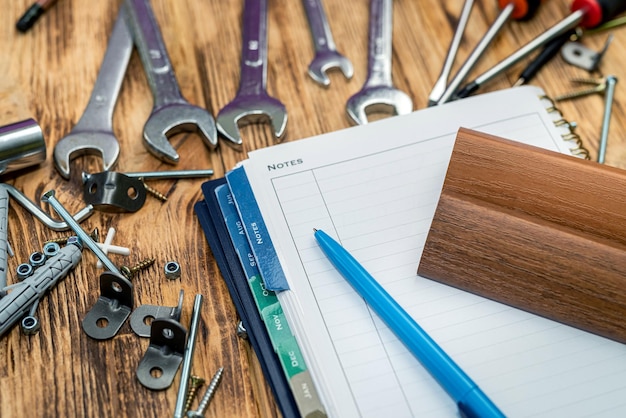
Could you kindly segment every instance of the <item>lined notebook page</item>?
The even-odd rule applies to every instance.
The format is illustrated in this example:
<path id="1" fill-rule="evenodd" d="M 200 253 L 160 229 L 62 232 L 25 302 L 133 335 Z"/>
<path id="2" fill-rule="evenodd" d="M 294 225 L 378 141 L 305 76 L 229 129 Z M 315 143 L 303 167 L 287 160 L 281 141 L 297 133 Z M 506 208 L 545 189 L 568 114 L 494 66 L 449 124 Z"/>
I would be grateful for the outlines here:
<path id="1" fill-rule="evenodd" d="M 313 237 L 313 228 L 321 228 L 339 240 L 493 400 L 509 416 L 626 416 L 626 346 L 417 276 L 417 267 L 445 176 L 457 128 L 463 126 L 555 150 L 566 148 L 546 115 L 534 88 L 520 88 L 481 96 L 347 130 L 253 152 L 245 167 L 291 288 L 279 295 L 332 417 L 459 416 L 455 404 L 323 256 Z"/>

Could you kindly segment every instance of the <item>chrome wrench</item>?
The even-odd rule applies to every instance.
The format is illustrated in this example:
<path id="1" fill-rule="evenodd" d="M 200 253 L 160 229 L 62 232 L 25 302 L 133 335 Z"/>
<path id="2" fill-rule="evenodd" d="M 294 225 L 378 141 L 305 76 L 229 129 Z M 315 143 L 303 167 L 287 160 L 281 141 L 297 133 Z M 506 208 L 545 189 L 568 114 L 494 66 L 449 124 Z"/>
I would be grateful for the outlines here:
<path id="1" fill-rule="evenodd" d="M 285 131 L 287 120 L 287 114 L 285 106 L 278 100 L 268 95 L 266 88 L 267 56 L 267 0 L 246 0 L 244 5 L 243 22 L 241 70 L 239 87 L 235 98 L 219 111 L 217 118 L 217 130 L 226 138 L 237 145 L 243 144 L 238 126 L 241 121 L 245 124 L 269 119 L 276 138 L 281 138 Z"/>
<path id="2" fill-rule="evenodd" d="M 143 135 L 144 143 L 149 151 L 162 160 L 173 164 L 179 162 L 179 155 L 168 141 L 168 136 L 183 132 L 198 132 L 208 146 L 214 149 L 217 145 L 217 133 L 214 119 L 207 110 L 191 104 L 183 98 L 160 30 L 148 0 L 124 0 L 124 7 L 128 24 L 139 53 L 153 96 L 154 101 L 152 111 L 144 126 Z"/>
<path id="3" fill-rule="evenodd" d="M 308 73 L 313 80 L 324 86 L 330 85 L 330 80 L 326 73 L 326 71 L 332 68 L 339 68 L 346 78 L 350 79 L 353 75 L 353 66 L 349 59 L 344 56 L 337 51 L 327 18 L 321 0 L 303 0 L 315 49 L 315 55 L 308 68 Z"/>
<path id="4" fill-rule="evenodd" d="M 356 124 L 367 124 L 367 113 L 373 112 L 390 111 L 397 115 L 410 113 L 413 109 L 412 99 L 405 93 L 393 86 L 391 69 L 392 63 L 392 0 L 371 0 L 370 7 L 369 39 L 368 54 L 368 75 L 366 81 L 360 91 L 350 97 L 346 105 L 347 113 Z"/>
<path id="5" fill-rule="evenodd" d="M 118 160 L 120 149 L 119 142 L 113 132 L 113 115 L 117 99 L 133 48 L 133 42 L 123 17 L 122 13 L 118 13 L 108 44 L 91 96 L 82 116 L 69 133 L 56 143 L 54 150 L 54 162 L 57 169 L 64 178 L 69 179 L 70 175 L 70 160 L 80 155 L 91 154 L 101 154 L 103 161 L 103 171 L 110 170 Z"/>

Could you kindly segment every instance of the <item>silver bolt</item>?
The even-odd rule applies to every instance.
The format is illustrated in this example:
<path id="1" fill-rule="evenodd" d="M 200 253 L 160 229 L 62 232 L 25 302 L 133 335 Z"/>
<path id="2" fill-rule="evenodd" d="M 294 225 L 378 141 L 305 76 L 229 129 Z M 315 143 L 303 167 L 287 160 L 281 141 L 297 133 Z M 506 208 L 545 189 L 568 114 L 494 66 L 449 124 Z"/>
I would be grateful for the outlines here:
<path id="1" fill-rule="evenodd" d="M 187 418 L 203 418 L 206 410 L 214 394 L 216 389 L 220 382 L 223 371 L 223 367 L 220 367 L 213 377 L 202 399 L 201 400 L 197 410 L 187 412 Z"/>
<path id="2" fill-rule="evenodd" d="M 604 163 L 605 159 L 608 137 L 610 121 L 612 110 L 612 106 L 616 84 L 618 80 L 614 75 L 608 75 L 606 78 L 605 105 L 598 153 L 598 157 L 597 161 L 600 163 Z"/>
<path id="3" fill-rule="evenodd" d="M 125 176 L 133 178 L 154 179 L 172 179 L 195 178 L 211 177 L 215 172 L 211 169 L 204 169 L 202 170 L 175 170 L 169 171 L 147 172 L 139 172 L 123 173 Z M 84 184 L 90 179 L 91 174 L 83 171 L 82 176 L 82 180 Z"/>
<path id="4" fill-rule="evenodd" d="M 183 358 L 179 389 L 175 407 L 174 418 L 182 418 L 184 415 L 184 409 L 186 397 L 189 386 L 193 356 L 195 349 L 197 335 L 201 312 L 200 311 L 202 306 L 203 298 L 202 294 L 196 294 L 193 309 L 191 315 L 191 320 Z"/>
<path id="5" fill-rule="evenodd" d="M 60 217 L 64 219 L 67 224 L 76 234 L 83 244 L 87 246 L 98 258 L 107 269 L 116 274 L 121 275 L 120 271 L 92 239 L 89 234 L 84 231 L 71 215 L 56 198 L 54 189 L 43 194 L 42 201 L 47 202 L 53 207 Z"/>

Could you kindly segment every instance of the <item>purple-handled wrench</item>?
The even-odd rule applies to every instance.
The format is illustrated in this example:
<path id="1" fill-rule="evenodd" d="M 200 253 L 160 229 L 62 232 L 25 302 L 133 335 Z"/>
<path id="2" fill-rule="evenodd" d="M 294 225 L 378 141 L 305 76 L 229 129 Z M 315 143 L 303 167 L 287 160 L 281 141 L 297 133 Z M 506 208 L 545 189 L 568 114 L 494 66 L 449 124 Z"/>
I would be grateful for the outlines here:
<path id="1" fill-rule="evenodd" d="M 243 20 L 242 49 L 241 70 L 239 87 L 235 98 L 219 111 L 217 118 L 217 129 L 227 139 L 237 145 L 243 144 L 238 126 L 240 122 L 247 123 L 269 120 L 273 128 L 276 138 L 281 138 L 285 131 L 287 120 L 287 114 L 285 106 L 278 100 L 268 95 L 266 89 L 267 55 L 267 0 L 246 0 L 244 5 Z"/>
<path id="2" fill-rule="evenodd" d="M 69 179 L 70 175 L 70 160 L 75 157 L 86 154 L 101 154 L 103 161 L 103 171 L 111 169 L 117 161 L 120 151 L 119 143 L 113 132 L 113 114 L 118 96 L 133 48 L 132 38 L 124 20 L 122 13 L 118 13 L 107 47 L 91 96 L 82 116 L 70 132 L 55 144 L 53 156 L 56 168 L 64 178 Z"/>
<path id="3" fill-rule="evenodd" d="M 412 99 L 406 94 L 393 86 L 391 69 L 392 61 L 392 0 L 371 0 L 370 7 L 369 39 L 368 56 L 368 75 L 366 81 L 360 91 L 350 97 L 346 105 L 347 113 L 356 124 L 367 124 L 367 113 L 382 112 L 391 110 L 394 114 L 399 115 L 410 113 L 413 109 Z"/>
<path id="4" fill-rule="evenodd" d="M 315 55 L 308 68 L 308 73 L 313 80 L 324 86 L 330 85 L 330 80 L 326 73 L 326 71 L 332 68 L 339 68 L 346 78 L 350 79 L 353 75 L 353 66 L 349 59 L 344 56 L 337 51 L 327 18 L 321 0 L 303 0 L 315 49 Z"/>
<path id="5" fill-rule="evenodd" d="M 153 110 L 144 126 L 143 139 L 147 149 L 163 161 L 176 164 L 179 160 L 179 155 L 168 141 L 168 136 L 183 132 L 198 132 L 208 146 L 214 149 L 217 145 L 217 133 L 213 117 L 207 110 L 191 104 L 183 98 L 164 42 L 158 25 L 148 0 L 125 0 L 124 5 L 127 21 L 139 53 L 154 99 Z"/>

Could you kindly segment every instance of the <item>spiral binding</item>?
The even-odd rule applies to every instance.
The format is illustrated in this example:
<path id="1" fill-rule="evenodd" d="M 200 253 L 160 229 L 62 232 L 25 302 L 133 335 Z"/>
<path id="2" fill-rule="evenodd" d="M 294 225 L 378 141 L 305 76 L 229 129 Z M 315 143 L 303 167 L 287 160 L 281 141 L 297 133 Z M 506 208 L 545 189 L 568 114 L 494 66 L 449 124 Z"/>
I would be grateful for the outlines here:
<path id="1" fill-rule="evenodd" d="M 570 148 L 570 152 L 575 156 L 589 160 L 590 160 L 590 156 L 589 151 L 585 148 L 579 135 L 575 131 L 576 125 L 571 123 L 563 117 L 563 115 L 559 108 L 556 106 L 554 100 L 550 97 L 546 95 L 541 95 L 540 98 L 549 102 L 549 106 L 545 110 L 554 117 L 553 122 L 556 126 L 567 131 L 561 135 L 564 141 L 572 143 L 575 147 Z"/>

